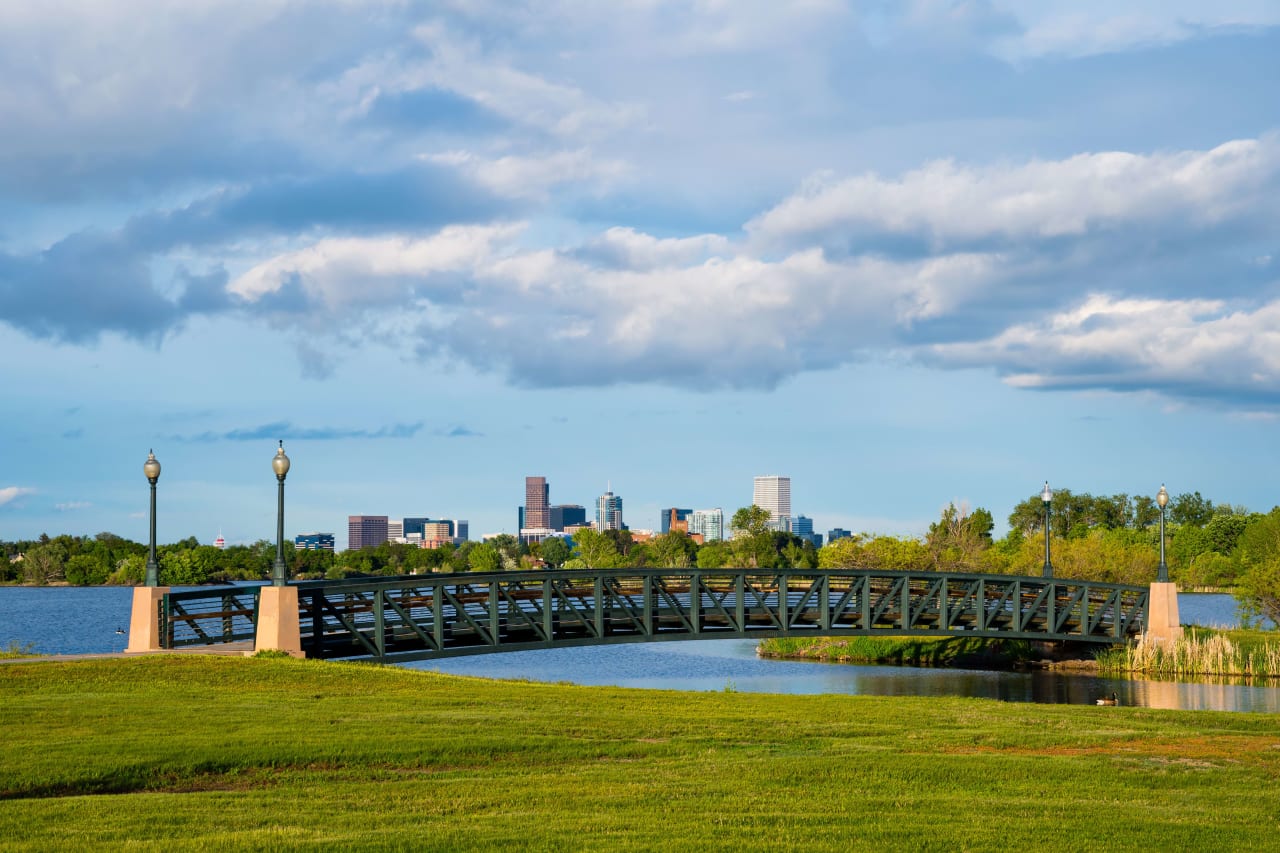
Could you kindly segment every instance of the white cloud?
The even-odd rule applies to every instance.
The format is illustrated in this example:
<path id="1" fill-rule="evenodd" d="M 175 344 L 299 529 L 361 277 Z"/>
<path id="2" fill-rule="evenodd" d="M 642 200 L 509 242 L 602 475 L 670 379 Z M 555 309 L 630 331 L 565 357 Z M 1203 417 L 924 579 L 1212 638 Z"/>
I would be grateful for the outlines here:
<path id="1" fill-rule="evenodd" d="M 1012 386 L 1028 388 L 1111 388 L 1121 390 L 1153 389 L 1190 397 L 1215 397 L 1247 405 L 1280 405 L 1280 302 L 1271 301 L 1254 308 L 1232 308 L 1220 300 L 1197 299 L 1175 300 L 1117 298 L 1094 293 L 1077 306 L 1039 321 L 1015 325 L 987 340 L 941 345 L 930 348 L 931 357 L 954 366 L 996 366 Z"/>
<path id="2" fill-rule="evenodd" d="M 597 239 L 588 243 L 585 249 L 586 256 L 599 258 L 620 267 L 635 270 L 648 270 L 684 266 L 702 262 L 712 257 L 729 258 L 737 251 L 726 237 L 716 234 L 706 234 L 680 238 L 658 238 L 628 227 L 612 227 Z"/>
<path id="3" fill-rule="evenodd" d="M 1022 32 L 997 40 L 995 52 L 1013 60 L 1049 56 L 1078 57 L 1168 45 L 1194 38 L 1216 29 L 1253 30 L 1280 25 L 1280 6 L 1267 0 L 1230 0 L 1209 4 L 1193 0 L 1130 0 L 1123 4 L 1098 0 L 1075 0 L 1065 3 L 1002 3 L 1009 14 L 1020 19 Z"/>
<path id="4" fill-rule="evenodd" d="M 395 53 L 372 56 L 342 74 L 338 81 L 321 89 L 353 115 L 367 109 L 378 96 L 433 89 L 455 93 L 473 101 L 517 125 L 577 141 L 597 137 L 634 125 L 643 118 L 643 110 L 639 105 L 597 98 L 578 86 L 554 81 L 541 74 L 518 67 L 510 58 L 493 54 L 483 42 L 467 37 L 441 20 L 421 24 L 412 30 L 415 38 L 430 54 L 428 59 L 407 59 Z"/>
<path id="5" fill-rule="evenodd" d="M 929 165 L 892 180 L 873 176 L 817 182 L 747 223 L 745 241 L 718 232 L 664 238 L 633 227 L 613 227 L 568 247 L 541 246 L 530 223 L 450 227 L 430 236 L 334 237 L 261 261 L 229 286 L 250 305 L 296 287 L 307 303 L 276 320 L 322 330 L 334 320 L 379 322 L 380 339 L 428 355 L 456 359 L 530 385 L 588 385 L 630 381 L 765 388 L 801 371 L 826 368 L 887 351 L 913 353 L 942 366 L 994 366 L 1016 386 L 1159 390 L 1173 397 L 1212 394 L 1216 375 L 1223 395 L 1274 394 L 1280 385 L 1274 321 L 1279 309 L 1194 297 L 1207 287 L 1184 283 L 1187 299 L 1144 299 L 1148 263 L 1129 236 L 1137 229 L 1195 236 L 1228 222 L 1267 232 L 1280 163 L 1278 137 L 1266 136 L 1199 151 L 1144 155 L 1116 151 L 1008 166 Z M 899 256 L 876 251 L 876 238 L 848 252 L 824 249 L 831 236 L 855 234 L 920 236 L 928 246 Z M 1078 302 L 1076 283 L 1105 278 L 1120 290 Z M 1242 275 L 1266 273 L 1250 252 L 1236 261 Z M 1094 242 L 1088 252 L 1060 248 L 1086 238 Z"/>
<path id="6" fill-rule="evenodd" d="M 325 238 L 308 247 L 273 257 L 252 267 L 229 285 L 228 291 L 248 301 L 257 301 L 295 281 L 314 302 L 314 307 L 335 310 L 405 306 L 409 298 L 408 278 L 419 281 L 434 273 L 470 270 L 492 253 L 495 244 L 511 239 L 524 228 L 521 224 L 493 226 L 452 226 L 426 238 L 391 236 L 375 238 Z"/>
<path id="7" fill-rule="evenodd" d="M 554 188 L 567 184 L 592 187 L 598 192 L 605 190 L 615 181 L 628 173 L 629 167 L 621 160 L 599 159 L 586 148 L 569 151 L 557 151 L 535 155 L 507 155 L 492 159 L 469 151 L 453 151 L 423 155 L 423 160 L 457 168 L 480 184 L 505 197 L 545 200 Z"/>
<path id="8" fill-rule="evenodd" d="M 82 501 L 74 501 L 70 502 L 59 503 L 55 504 L 55 509 L 60 512 L 69 512 L 89 508 L 93 506 L 92 502 Z"/>
<path id="9" fill-rule="evenodd" d="M 242 296 L 256 301 L 288 281 L 322 297 L 327 310 L 338 306 L 404 314 L 419 306 L 419 349 L 505 372 L 518 381 L 533 384 L 603 384 L 619 381 L 659 381 L 690 385 L 768 386 L 799 371 L 839 364 L 895 342 L 895 333 L 949 309 L 959 295 L 973 292 L 998 273 L 998 257 L 966 254 L 904 262 L 867 257 L 834 263 L 814 248 L 769 261 L 752 257 L 719 235 L 664 240 L 629 229 L 611 229 L 577 254 L 519 247 L 516 230 L 457 229 L 426 240 L 332 240 L 264 262 L 232 285 Z"/>
<path id="10" fill-rule="evenodd" d="M 1056 161 L 1034 161 L 1018 165 L 964 166 L 948 160 L 931 163 L 893 180 L 870 174 L 841 179 L 818 175 L 797 193 L 745 225 L 759 241 L 791 245 L 838 236 L 905 234 L 922 236 L 938 246 L 991 238 L 1010 240 L 1073 237 L 1111 228 L 1170 222 L 1179 227 L 1207 227 L 1238 216 L 1275 208 L 1276 187 L 1280 182 L 1280 137 L 1269 135 L 1262 138 L 1230 141 L 1209 150 L 1144 155 L 1122 152 L 1082 154 Z"/>
<path id="11" fill-rule="evenodd" d="M 13 486 L 0 488 L 0 506 L 4 506 L 25 495 L 33 494 L 35 490 L 30 488 Z"/>

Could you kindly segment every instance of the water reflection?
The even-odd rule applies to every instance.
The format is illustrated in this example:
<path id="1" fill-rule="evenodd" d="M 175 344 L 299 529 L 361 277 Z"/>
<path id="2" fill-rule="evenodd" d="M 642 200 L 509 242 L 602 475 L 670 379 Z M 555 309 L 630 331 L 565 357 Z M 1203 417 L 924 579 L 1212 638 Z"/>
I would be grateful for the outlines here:
<path id="1" fill-rule="evenodd" d="M 1161 708 L 1202 709 L 1280 713 L 1280 686 L 1142 681 L 1045 671 L 1008 672 L 816 663 L 757 658 L 754 640 L 706 640 L 696 641 L 544 650 L 426 662 L 406 666 L 456 674 L 655 689 L 786 693 L 791 694 L 847 694 L 893 696 L 960 696 L 1016 702 L 1094 705 L 1099 698 L 1117 695 L 1119 704 Z"/>

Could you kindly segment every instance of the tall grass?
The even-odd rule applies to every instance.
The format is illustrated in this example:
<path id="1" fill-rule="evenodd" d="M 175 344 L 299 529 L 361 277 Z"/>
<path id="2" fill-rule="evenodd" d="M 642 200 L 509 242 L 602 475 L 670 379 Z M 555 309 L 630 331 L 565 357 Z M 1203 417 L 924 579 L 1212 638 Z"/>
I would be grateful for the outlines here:
<path id="1" fill-rule="evenodd" d="M 950 666 L 968 664 L 1002 666 L 1039 658 L 1031 642 L 1016 640 L 998 640 L 962 637 L 940 637 L 855 636 L 843 638 L 820 637 L 814 638 L 776 638 L 763 640 L 756 649 L 764 657 L 849 663 L 878 663 L 921 666 Z"/>
<path id="2" fill-rule="evenodd" d="M 1098 659 L 1099 671 L 1105 673 L 1139 673 L 1164 677 L 1183 676 L 1226 676 L 1250 678 L 1280 678 L 1280 638 L 1272 640 L 1256 636 L 1258 632 L 1227 632 L 1192 628 L 1174 643 L 1167 646 L 1143 638 L 1126 646 L 1114 648 L 1100 655 Z"/>
<path id="3" fill-rule="evenodd" d="M 17 640 L 12 640 L 7 647 L 0 648 L 0 659 L 14 659 L 35 656 L 36 654 L 34 644 L 20 644 Z"/>

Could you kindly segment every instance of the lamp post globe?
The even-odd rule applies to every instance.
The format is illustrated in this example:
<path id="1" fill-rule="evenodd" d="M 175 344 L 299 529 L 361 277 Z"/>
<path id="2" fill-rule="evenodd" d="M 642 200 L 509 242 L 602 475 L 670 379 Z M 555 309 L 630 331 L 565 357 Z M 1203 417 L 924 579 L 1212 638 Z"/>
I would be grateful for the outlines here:
<path id="1" fill-rule="evenodd" d="M 1157 583 L 1167 583 L 1169 579 L 1165 554 L 1166 542 L 1165 530 L 1166 518 L 1166 510 L 1169 500 L 1169 496 L 1164 484 L 1162 484 L 1156 498 L 1161 511 L 1160 524 L 1160 557 L 1158 569 Z"/>
<path id="2" fill-rule="evenodd" d="M 154 587 L 159 585 L 158 572 L 158 565 L 156 553 L 156 498 L 157 484 L 161 470 L 161 466 L 155 456 L 153 450 L 149 450 L 149 455 L 144 464 L 144 473 L 150 485 L 149 542 L 149 548 L 145 568 L 145 586 Z"/>
<path id="3" fill-rule="evenodd" d="M 1043 572 L 1043 577 L 1049 578 L 1053 577 L 1050 547 L 1050 513 L 1053 494 L 1046 480 L 1041 494 L 1044 510 L 1044 537 L 1045 543 Z"/>
<path id="4" fill-rule="evenodd" d="M 281 439 L 277 452 L 272 461 L 272 468 L 278 481 L 278 512 L 276 557 L 274 562 L 272 574 L 272 583 L 276 586 L 284 586 L 287 582 L 287 569 L 284 556 L 284 492 L 285 480 L 290 467 L 290 461 L 283 448 L 283 443 Z"/>

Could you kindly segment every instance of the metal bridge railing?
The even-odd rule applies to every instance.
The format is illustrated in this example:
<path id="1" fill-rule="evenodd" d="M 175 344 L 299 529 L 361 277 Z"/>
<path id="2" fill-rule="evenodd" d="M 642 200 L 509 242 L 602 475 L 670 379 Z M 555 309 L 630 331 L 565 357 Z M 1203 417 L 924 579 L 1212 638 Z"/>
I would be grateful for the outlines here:
<path id="1" fill-rule="evenodd" d="M 302 648 L 311 657 L 358 657 L 392 661 L 555 646 L 697 638 L 859 634 L 958 635 L 1104 643 L 1121 641 L 1145 629 L 1148 591 L 1146 587 L 1067 580 L 979 574 L 853 570 L 661 569 L 617 569 L 416 576 L 298 583 Z"/>
<path id="2" fill-rule="evenodd" d="M 192 646 L 220 644 L 255 640 L 260 586 L 232 587 L 171 592 L 164 595 L 159 612 L 161 646 L 170 649 Z"/>

